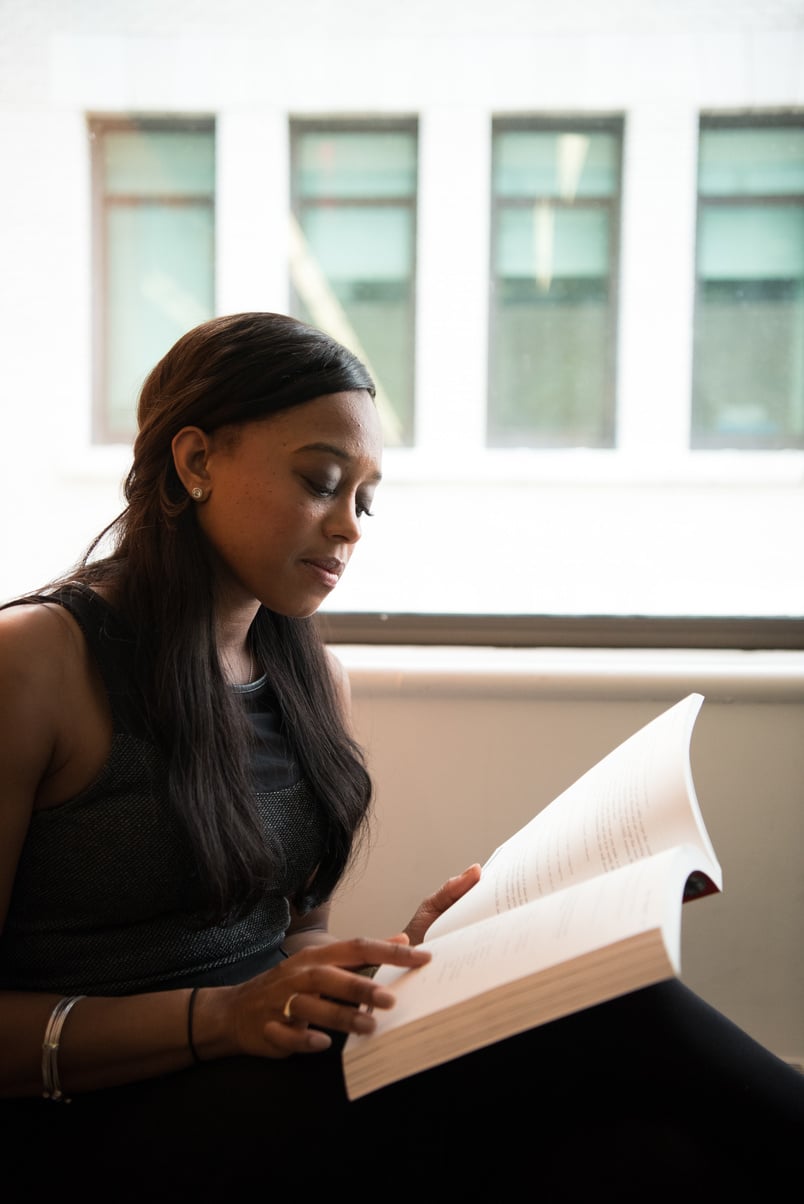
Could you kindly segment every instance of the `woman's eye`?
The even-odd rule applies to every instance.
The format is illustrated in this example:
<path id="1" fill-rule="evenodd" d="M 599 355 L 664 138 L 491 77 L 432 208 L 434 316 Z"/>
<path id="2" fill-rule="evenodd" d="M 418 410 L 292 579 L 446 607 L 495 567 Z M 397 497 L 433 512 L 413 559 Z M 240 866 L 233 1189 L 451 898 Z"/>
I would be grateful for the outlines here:
<path id="1" fill-rule="evenodd" d="M 306 481 L 307 486 L 314 495 L 323 498 L 331 497 L 335 493 L 336 487 L 329 483 L 318 482 L 308 478 Z"/>
<path id="2" fill-rule="evenodd" d="M 341 481 L 323 481 L 303 476 L 303 481 L 306 487 L 313 496 L 322 499 L 334 498 L 338 494 L 341 485 Z M 358 518 L 371 517 L 373 513 L 370 508 L 372 499 L 370 497 L 364 498 L 357 496 L 355 500 L 355 513 Z"/>

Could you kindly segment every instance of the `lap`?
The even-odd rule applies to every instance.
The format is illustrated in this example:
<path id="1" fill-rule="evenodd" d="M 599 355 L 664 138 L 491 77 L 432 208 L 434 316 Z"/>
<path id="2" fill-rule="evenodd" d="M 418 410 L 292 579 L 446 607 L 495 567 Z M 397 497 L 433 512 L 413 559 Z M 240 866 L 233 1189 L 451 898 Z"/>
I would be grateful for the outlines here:
<path id="1" fill-rule="evenodd" d="M 804 1079 L 675 980 L 553 1022 L 455 1060 L 350 1103 L 343 1090 L 339 1043 L 326 1053 L 275 1060 L 236 1058 L 202 1065 L 156 1080 L 78 1096 L 68 1106 L 37 1100 L 4 1103 L 4 1129 L 21 1183 L 35 1167 L 33 1199 L 42 1199 L 42 1151 L 47 1150 L 56 1181 L 46 1186 L 68 1196 L 70 1187 L 114 1181 L 114 1200 L 188 1198 L 219 1201 L 222 1191 L 317 1182 L 326 1187 L 340 1173 L 384 1175 L 387 1187 L 416 1167 L 438 1200 L 515 1187 L 534 1175 L 549 1204 L 587 1200 L 662 1198 L 707 1182 L 720 1191 L 754 1182 L 767 1190 L 771 1175 L 803 1171 Z"/>

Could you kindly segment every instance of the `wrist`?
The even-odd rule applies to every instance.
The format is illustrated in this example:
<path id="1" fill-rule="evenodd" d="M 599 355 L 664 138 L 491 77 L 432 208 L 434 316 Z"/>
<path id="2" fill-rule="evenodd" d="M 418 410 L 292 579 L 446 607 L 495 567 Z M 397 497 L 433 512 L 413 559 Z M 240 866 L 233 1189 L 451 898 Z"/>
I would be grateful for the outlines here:
<path id="1" fill-rule="evenodd" d="M 193 988 L 188 996 L 187 1009 L 187 1046 L 194 1063 L 198 1064 L 228 1056 L 236 1052 L 227 1034 L 226 1018 L 226 1009 L 222 1006 L 228 988 L 214 987 Z"/>

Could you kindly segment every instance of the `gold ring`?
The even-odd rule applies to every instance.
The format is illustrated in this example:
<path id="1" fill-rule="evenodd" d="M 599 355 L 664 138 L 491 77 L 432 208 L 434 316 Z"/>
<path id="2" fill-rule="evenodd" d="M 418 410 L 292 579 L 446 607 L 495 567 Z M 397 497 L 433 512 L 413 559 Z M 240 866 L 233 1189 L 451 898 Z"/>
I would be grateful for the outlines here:
<path id="1" fill-rule="evenodd" d="M 291 1007 L 294 999 L 298 996 L 299 992 L 293 992 L 288 997 L 282 1010 L 282 1014 L 285 1020 L 292 1021 Z"/>

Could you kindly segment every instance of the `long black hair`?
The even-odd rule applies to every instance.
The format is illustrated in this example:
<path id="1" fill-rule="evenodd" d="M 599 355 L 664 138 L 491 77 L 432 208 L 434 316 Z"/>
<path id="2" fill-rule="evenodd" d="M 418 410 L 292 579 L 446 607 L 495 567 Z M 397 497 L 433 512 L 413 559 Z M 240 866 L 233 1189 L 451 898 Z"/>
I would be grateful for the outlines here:
<path id="1" fill-rule="evenodd" d="M 256 813 L 250 769 L 251 729 L 240 702 L 223 680 L 215 648 L 212 570 L 192 504 L 177 475 L 171 451 L 172 438 L 183 426 L 194 425 L 208 431 L 265 417 L 334 392 L 375 389 L 367 369 L 352 353 L 321 331 L 281 314 L 252 312 L 214 318 L 183 335 L 147 376 L 138 401 L 138 431 L 125 487 L 126 508 L 92 543 L 69 579 L 107 587 L 117 610 L 135 635 L 134 674 L 151 735 L 166 759 L 170 795 L 191 841 L 209 903 L 208 918 L 223 922 L 247 911 L 264 892 L 284 854 L 262 830 Z M 326 848 L 312 883 L 294 902 L 302 911 L 326 899 L 350 862 L 369 814 L 372 790 L 361 750 L 346 730 L 316 618 L 288 618 L 260 607 L 247 637 L 254 664 L 267 673 L 302 773 L 326 822 Z"/>

